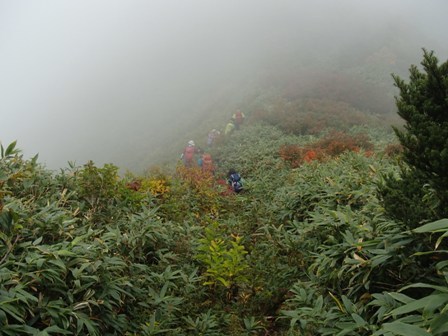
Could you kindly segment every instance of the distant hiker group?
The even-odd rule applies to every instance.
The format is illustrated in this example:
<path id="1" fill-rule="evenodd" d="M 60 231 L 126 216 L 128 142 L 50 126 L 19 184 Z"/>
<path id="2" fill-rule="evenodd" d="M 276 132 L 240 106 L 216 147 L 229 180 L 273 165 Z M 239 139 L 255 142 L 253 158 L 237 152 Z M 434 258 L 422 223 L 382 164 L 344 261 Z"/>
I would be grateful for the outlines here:
<path id="1" fill-rule="evenodd" d="M 188 168 L 200 167 L 204 174 L 208 174 L 215 175 L 216 169 L 216 165 L 210 153 L 204 151 L 196 145 L 194 141 L 189 140 L 181 155 L 181 160 L 183 161 L 183 165 Z M 232 116 L 229 122 L 224 129 L 224 139 L 230 136 L 235 130 L 239 130 L 245 119 L 245 114 L 238 109 Z M 230 169 L 227 174 L 227 179 L 226 183 L 233 192 L 240 193 L 243 189 L 243 182 L 241 176 L 237 173 L 235 169 Z M 209 150 L 222 140 L 221 137 L 221 130 L 213 129 L 208 132 L 206 141 L 207 149 Z"/>

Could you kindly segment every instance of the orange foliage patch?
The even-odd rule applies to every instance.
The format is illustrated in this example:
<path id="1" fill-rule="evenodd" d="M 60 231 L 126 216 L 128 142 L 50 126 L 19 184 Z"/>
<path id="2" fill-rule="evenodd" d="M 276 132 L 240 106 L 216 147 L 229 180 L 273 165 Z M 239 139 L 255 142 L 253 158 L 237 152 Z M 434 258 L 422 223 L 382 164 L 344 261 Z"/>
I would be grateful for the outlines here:
<path id="1" fill-rule="evenodd" d="M 218 211 L 218 207 L 217 202 L 219 202 L 220 189 L 216 183 L 214 176 L 209 172 L 203 172 L 200 167 L 189 168 L 182 165 L 179 165 L 176 170 L 177 174 L 182 181 L 182 189 L 185 190 L 185 188 L 193 192 L 190 196 L 191 196 L 190 200 L 195 200 L 198 211 L 196 213 L 199 217 L 199 213 L 216 215 Z"/>
<path id="2" fill-rule="evenodd" d="M 279 153 L 283 160 L 287 161 L 291 164 L 292 168 L 295 168 L 306 162 L 307 163 L 316 160 L 322 161 L 325 157 L 325 153 L 319 148 L 312 148 L 314 149 L 302 147 L 295 145 L 285 145 L 280 148 Z"/>
<path id="3" fill-rule="evenodd" d="M 133 181 L 126 183 L 126 188 L 127 188 L 134 191 L 138 191 L 141 187 L 141 185 L 142 185 L 140 180 L 133 180 Z"/>
<path id="4" fill-rule="evenodd" d="M 304 148 L 294 145 L 285 145 L 280 148 L 279 153 L 280 157 L 291 164 L 292 168 L 295 168 L 299 166 L 303 163 L 303 159 L 305 150 Z"/>
<path id="5" fill-rule="evenodd" d="M 176 171 L 180 178 L 190 187 L 197 190 L 202 190 L 205 186 L 209 188 L 214 185 L 214 179 L 212 173 L 208 171 L 204 171 L 199 167 L 195 167 L 191 168 L 183 166 L 178 166 Z"/>
<path id="6" fill-rule="evenodd" d="M 346 151 L 353 151 L 358 152 L 361 148 L 365 150 L 373 150 L 373 145 L 366 134 L 349 135 L 343 132 L 333 132 L 313 145 L 314 146 L 325 150 L 326 154 L 330 156 L 336 156 L 341 154 Z"/>
<path id="7" fill-rule="evenodd" d="M 366 157 L 370 157 L 375 153 L 373 151 L 369 150 L 367 152 L 366 150 L 364 154 L 365 156 Z"/>
<path id="8" fill-rule="evenodd" d="M 316 160 L 317 155 L 315 150 L 308 150 L 305 154 L 303 159 L 307 162 L 312 162 L 310 161 Z"/>
<path id="9" fill-rule="evenodd" d="M 295 168 L 306 162 L 310 162 L 315 160 L 322 161 L 327 157 L 333 157 L 341 154 L 346 151 L 350 151 L 359 152 L 361 148 L 365 150 L 365 155 L 369 156 L 373 155 L 373 145 L 365 134 L 360 134 L 353 136 L 340 132 L 333 132 L 326 137 L 313 144 L 303 147 L 295 145 L 285 145 L 280 148 L 279 154 L 282 159 L 290 163 L 291 167 Z"/>

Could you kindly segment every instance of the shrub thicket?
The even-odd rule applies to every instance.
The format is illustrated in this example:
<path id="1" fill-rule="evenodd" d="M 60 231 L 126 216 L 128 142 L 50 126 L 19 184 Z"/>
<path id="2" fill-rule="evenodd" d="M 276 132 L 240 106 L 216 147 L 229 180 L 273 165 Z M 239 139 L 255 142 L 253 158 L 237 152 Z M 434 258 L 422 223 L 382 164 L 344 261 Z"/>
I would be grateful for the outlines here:
<path id="1" fill-rule="evenodd" d="M 356 126 L 342 133 L 321 133 L 306 137 L 288 120 L 289 129 L 263 124 L 244 125 L 212 150 L 219 162 L 216 176 L 203 175 L 199 169 L 180 167 L 172 174 L 155 169 L 142 177 L 128 175 L 120 178 L 114 165 L 95 166 L 92 161 L 81 167 L 72 166 L 58 173 L 48 171 L 39 165 L 36 158 L 25 160 L 13 144 L 0 150 L 0 335 L 83 335 L 251 335 L 445 335 L 448 329 L 448 295 L 446 250 L 443 238 L 448 235 L 447 219 L 418 226 L 440 215 L 444 195 L 434 184 L 442 180 L 439 175 L 424 174 L 412 166 L 400 169 L 400 155 L 366 155 L 370 150 L 383 148 L 385 141 L 373 130 Z M 223 190 L 216 180 L 223 180 L 230 167 L 236 169 L 244 179 L 245 192 L 237 195 Z M 432 76 L 418 76 L 419 86 Z M 377 190 L 378 184 L 384 186 L 381 201 Z M 281 119 L 272 109 L 268 116 Z M 294 106 L 285 117 L 293 117 Z M 413 148 L 411 142 L 405 152 Z"/>

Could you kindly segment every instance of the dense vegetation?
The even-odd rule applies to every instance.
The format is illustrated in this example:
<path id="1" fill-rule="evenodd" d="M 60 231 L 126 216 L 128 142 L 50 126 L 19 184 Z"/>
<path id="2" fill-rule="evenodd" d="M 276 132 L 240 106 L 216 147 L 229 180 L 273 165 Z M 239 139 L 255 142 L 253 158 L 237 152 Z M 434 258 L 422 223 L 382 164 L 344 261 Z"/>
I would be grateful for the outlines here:
<path id="1" fill-rule="evenodd" d="M 341 103 L 333 105 L 324 100 L 263 97 L 248 104 L 250 122 L 212 149 L 213 156 L 220 161 L 216 178 L 178 165 L 174 171 L 152 168 L 144 176 L 120 175 L 114 165 L 96 166 L 93 162 L 53 172 L 38 164 L 37 158 L 25 159 L 14 143 L 0 149 L 0 335 L 251 335 L 445 335 L 448 330 L 447 246 L 443 239 L 448 233 L 448 220 L 444 219 L 446 207 L 445 169 L 435 170 L 448 151 L 446 143 L 447 62 L 440 66 L 433 54 L 424 52 L 424 74 L 412 66 L 409 84 L 395 77 L 400 93 L 398 108 L 406 123 L 404 128 L 396 129 L 401 145 L 397 144 L 393 133 L 384 128 L 376 118 Z M 231 166 L 244 176 L 246 192 L 238 195 L 230 193 L 221 179 Z M 422 125 L 428 125 L 427 133 L 423 132 Z"/>

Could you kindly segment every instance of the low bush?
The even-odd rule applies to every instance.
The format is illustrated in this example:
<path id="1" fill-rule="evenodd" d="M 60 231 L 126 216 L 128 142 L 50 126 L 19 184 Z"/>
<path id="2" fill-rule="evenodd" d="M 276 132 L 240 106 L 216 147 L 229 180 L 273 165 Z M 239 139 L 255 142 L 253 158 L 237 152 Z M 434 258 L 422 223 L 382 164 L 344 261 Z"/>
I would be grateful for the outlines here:
<path id="1" fill-rule="evenodd" d="M 251 116 L 249 122 L 263 121 L 278 127 L 285 132 L 300 135 L 312 134 L 316 135 L 328 129 L 334 129 L 342 131 L 347 130 L 356 125 L 378 125 L 380 122 L 376 117 L 357 110 L 350 105 L 339 101 L 306 98 L 290 101 L 283 98 L 276 98 L 268 108 L 258 108 Z"/>
<path id="2" fill-rule="evenodd" d="M 295 145 L 284 145 L 280 147 L 279 154 L 282 159 L 290 163 L 291 167 L 295 168 L 306 162 L 310 162 L 316 160 L 321 162 L 326 158 L 337 156 L 347 151 L 359 152 L 361 148 L 364 150 L 367 157 L 372 155 L 373 144 L 369 140 L 367 134 L 359 134 L 351 135 L 341 132 L 332 132 L 319 140 L 302 147 Z"/>

